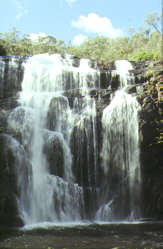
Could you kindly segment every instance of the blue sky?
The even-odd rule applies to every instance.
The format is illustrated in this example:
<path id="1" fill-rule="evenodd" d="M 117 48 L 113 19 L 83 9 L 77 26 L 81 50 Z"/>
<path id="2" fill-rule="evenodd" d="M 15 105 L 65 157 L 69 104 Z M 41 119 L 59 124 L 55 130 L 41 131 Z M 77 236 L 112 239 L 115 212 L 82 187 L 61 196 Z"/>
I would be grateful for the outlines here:
<path id="1" fill-rule="evenodd" d="M 99 35 L 104 35 L 110 37 L 115 37 L 125 35 L 130 27 L 137 28 L 144 25 L 144 19 L 148 13 L 156 12 L 161 13 L 162 5 L 161 3 L 163 0 L 2 0 L 0 7 L 0 32 L 9 32 L 14 27 L 22 33 L 34 34 L 43 33 L 54 36 L 57 40 L 72 41 L 76 44 L 80 43 L 85 37 Z"/>

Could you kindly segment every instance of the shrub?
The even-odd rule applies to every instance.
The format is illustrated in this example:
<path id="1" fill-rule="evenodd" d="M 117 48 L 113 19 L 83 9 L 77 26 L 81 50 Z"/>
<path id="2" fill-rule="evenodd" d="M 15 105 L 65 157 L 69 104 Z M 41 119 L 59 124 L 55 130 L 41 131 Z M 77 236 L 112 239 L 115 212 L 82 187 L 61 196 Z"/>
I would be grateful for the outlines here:
<path id="1" fill-rule="evenodd" d="M 138 51 L 140 52 L 133 53 L 130 57 L 129 59 L 132 61 L 139 61 L 154 60 L 159 60 L 159 54 L 156 50 L 156 52 L 144 51 Z"/>

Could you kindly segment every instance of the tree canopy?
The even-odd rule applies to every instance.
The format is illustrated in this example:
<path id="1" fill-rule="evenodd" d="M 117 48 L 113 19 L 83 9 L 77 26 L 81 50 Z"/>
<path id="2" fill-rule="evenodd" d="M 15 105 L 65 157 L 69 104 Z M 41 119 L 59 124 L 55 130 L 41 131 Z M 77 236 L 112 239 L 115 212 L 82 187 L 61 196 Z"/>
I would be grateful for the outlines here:
<path id="1" fill-rule="evenodd" d="M 82 58 L 88 58 L 98 62 L 98 64 L 106 66 L 111 62 L 118 59 L 126 59 L 135 61 L 152 60 L 161 60 L 163 56 L 162 45 L 162 34 L 160 26 L 161 17 L 156 14 L 158 13 L 152 13 L 148 14 L 145 20 L 146 28 L 140 28 L 136 32 L 131 28 L 127 36 L 113 39 L 107 37 L 101 36 L 97 36 L 92 38 L 88 37 L 80 46 L 76 47 L 71 44 L 66 45 L 64 41 L 58 40 L 54 37 L 50 35 L 48 36 L 38 36 L 38 39 L 35 40 L 31 38 L 29 34 L 22 35 L 19 31 L 14 28 L 11 32 L 7 33 L 0 33 L 0 55 L 30 56 L 37 54 L 46 53 L 52 54 L 55 53 L 61 53 L 59 54 L 69 53 L 77 57 Z"/>

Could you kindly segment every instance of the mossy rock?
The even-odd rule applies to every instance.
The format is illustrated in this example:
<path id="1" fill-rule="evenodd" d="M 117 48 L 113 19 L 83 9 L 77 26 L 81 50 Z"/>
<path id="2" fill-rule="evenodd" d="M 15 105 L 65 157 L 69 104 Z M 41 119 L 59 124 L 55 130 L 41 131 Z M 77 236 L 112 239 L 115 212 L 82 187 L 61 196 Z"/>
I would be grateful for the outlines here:
<path id="1" fill-rule="evenodd" d="M 144 75 L 146 78 L 150 78 L 153 77 L 154 73 L 153 70 L 147 70 Z"/>

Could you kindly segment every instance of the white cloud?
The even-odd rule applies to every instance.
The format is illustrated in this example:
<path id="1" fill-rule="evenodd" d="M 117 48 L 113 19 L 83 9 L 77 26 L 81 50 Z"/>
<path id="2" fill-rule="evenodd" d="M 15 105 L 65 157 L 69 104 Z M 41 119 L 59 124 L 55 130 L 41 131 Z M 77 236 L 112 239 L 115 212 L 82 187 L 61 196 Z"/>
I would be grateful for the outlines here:
<path id="1" fill-rule="evenodd" d="M 89 16 L 80 16 L 78 20 L 77 21 L 73 21 L 72 24 L 75 27 L 82 30 L 87 33 L 94 33 L 98 35 L 101 35 L 113 38 L 120 36 L 123 34 L 122 30 L 114 28 L 110 20 L 106 17 L 101 17 L 98 15 L 94 13 L 91 13 L 87 15 Z"/>
<path id="2" fill-rule="evenodd" d="M 76 46 L 78 46 L 82 43 L 87 39 L 87 36 L 80 34 L 78 35 L 76 35 L 73 40 L 73 44 Z"/>
<path id="3" fill-rule="evenodd" d="M 78 0 L 65 0 L 69 6 L 73 6 L 71 5 L 77 1 Z"/>
<path id="4" fill-rule="evenodd" d="M 25 8 L 20 0 L 13 0 L 13 2 L 15 6 L 17 9 L 18 13 L 16 15 L 16 20 L 18 20 L 18 21 L 24 16 L 28 14 L 28 10 Z"/>
<path id="5" fill-rule="evenodd" d="M 38 42 L 39 40 L 39 38 L 46 38 L 47 36 L 48 35 L 42 32 L 38 33 L 30 33 L 28 36 L 28 38 L 32 40 L 34 42 Z"/>

